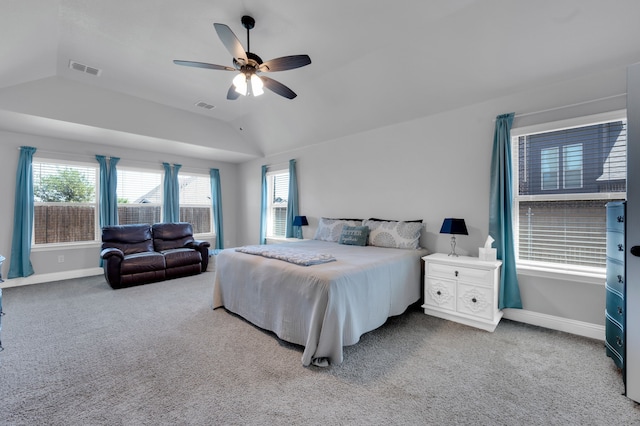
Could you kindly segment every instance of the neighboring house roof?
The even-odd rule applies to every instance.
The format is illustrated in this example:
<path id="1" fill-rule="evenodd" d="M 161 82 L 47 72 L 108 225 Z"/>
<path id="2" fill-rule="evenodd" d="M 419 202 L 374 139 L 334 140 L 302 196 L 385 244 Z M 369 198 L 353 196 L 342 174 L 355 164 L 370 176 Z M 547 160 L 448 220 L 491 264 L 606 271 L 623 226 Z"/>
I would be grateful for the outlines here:
<path id="1" fill-rule="evenodd" d="M 178 178 L 180 186 L 180 192 L 183 197 L 188 200 L 196 198 L 199 188 L 192 184 L 198 179 L 192 175 L 188 177 L 180 177 Z M 147 203 L 159 203 L 162 199 L 162 185 L 158 185 L 148 192 L 138 198 L 134 202 L 134 204 Z"/>
<path id="2" fill-rule="evenodd" d="M 597 178 L 598 182 L 617 180 L 622 180 L 626 179 L 627 172 L 626 151 L 626 138 L 618 137 L 605 161 L 603 165 L 603 172 L 601 176 Z"/>

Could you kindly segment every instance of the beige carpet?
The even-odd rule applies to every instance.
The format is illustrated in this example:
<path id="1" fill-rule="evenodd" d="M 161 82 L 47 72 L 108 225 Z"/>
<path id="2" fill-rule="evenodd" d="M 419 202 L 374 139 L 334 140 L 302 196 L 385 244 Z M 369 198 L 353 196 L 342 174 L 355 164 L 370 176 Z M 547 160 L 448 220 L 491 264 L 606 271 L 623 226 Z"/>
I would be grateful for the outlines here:
<path id="1" fill-rule="evenodd" d="M 5 315 L 2 325 L 4 352 L 0 352 L 0 425 L 250 425 L 306 424 L 311 425 L 465 424 L 474 425 L 571 425 L 640 424 L 640 408 L 624 396 L 621 376 L 605 353 L 601 342 L 503 320 L 494 334 L 427 316 L 415 309 L 390 320 L 381 328 L 364 336 L 358 344 L 345 348 L 345 363 L 324 369 L 301 367 L 301 348 L 283 342 L 226 311 L 210 309 L 213 272 L 198 276 L 114 291 L 99 277 L 4 289 L 3 300 Z"/>

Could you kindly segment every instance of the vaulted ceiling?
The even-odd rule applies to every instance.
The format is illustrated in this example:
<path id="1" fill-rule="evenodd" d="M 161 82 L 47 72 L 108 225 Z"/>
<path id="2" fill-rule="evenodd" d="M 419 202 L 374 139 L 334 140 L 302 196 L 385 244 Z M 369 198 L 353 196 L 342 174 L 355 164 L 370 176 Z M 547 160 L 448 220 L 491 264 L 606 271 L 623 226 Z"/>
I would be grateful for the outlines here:
<path id="1" fill-rule="evenodd" d="M 636 0 L 461 0 L 395 1 L 343 0 L 305 1 L 289 0 L 0 0 L 0 129 L 85 141 L 156 150 L 215 160 L 240 162 L 452 109 L 543 85 L 640 61 L 640 3 Z M 213 23 L 227 24 L 246 48 L 246 32 L 239 19 L 250 14 L 257 22 L 251 33 L 251 50 L 264 60 L 295 54 L 309 54 L 313 63 L 303 68 L 268 74 L 298 93 L 292 101 L 268 91 L 260 97 L 243 97 L 231 102 L 226 97 L 234 72 L 176 66 L 172 61 L 178 59 L 233 66 L 231 57 L 214 30 Z M 98 76 L 71 69 L 70 60 L 101 70 Z M 200 101 L 215 107 L 211 110 L 195 106 Z"/>

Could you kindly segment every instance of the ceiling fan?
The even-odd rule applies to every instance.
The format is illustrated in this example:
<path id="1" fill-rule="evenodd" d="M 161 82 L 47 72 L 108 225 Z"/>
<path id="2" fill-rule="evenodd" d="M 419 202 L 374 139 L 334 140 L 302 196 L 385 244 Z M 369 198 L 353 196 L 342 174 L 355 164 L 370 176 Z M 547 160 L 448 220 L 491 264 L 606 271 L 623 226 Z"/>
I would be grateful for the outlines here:
<path id="1" fill-rule="evenodd" d="M 311 63 L 309 55 L 295 55 L 276 58 L 265 62 L 255 53 L 250 52 L 250 44 L 249 31 L 255 27 L 255 20 L 249 16 L 243 16 L 241 20 L 243 26 L 247 31 L 247 48 L 246 52 L 238 39 L 228 26 L 220 23 L 214 23 L 215 29 L 221 41 L 233 57 L 233 67 L 193 61 L 176 60 L 172 61 L 178 65 L 226 71 L 239 71 L 227 93 L 227 99 L 232 100 L 238 99 L 240 95 L 249 95 L 258 96 L 262 94 L 264 87 L 285 98 L 292 99 L 296 97 L 296 93 L 282 83 L 265 76 L 258 76 L 262 72 L 272 72 L 289 70 L 305 66 Z"/>

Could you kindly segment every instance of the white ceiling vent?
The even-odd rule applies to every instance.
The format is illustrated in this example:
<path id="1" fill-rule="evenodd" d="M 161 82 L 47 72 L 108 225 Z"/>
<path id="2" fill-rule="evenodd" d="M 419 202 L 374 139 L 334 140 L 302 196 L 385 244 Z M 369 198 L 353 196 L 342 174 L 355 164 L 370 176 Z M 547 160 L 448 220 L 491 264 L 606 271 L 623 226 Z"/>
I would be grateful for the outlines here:
<path id="1" fill-rule="evenodd" d="M 94 67 L 91 67 L 87 65 L 74 61 L 71 60 L 69 63 L 69 67 L 74 70 L 86 73 L 94 76 L 98 76 L 100 75 L 102 70 Z"/>
<path id="2" fill-rule="evenodd" d="M 211 110 L 215 108 L 215 106 L 207 103 L 203 101 L 199 101 L 194 105 L 208 110 Z"/>

